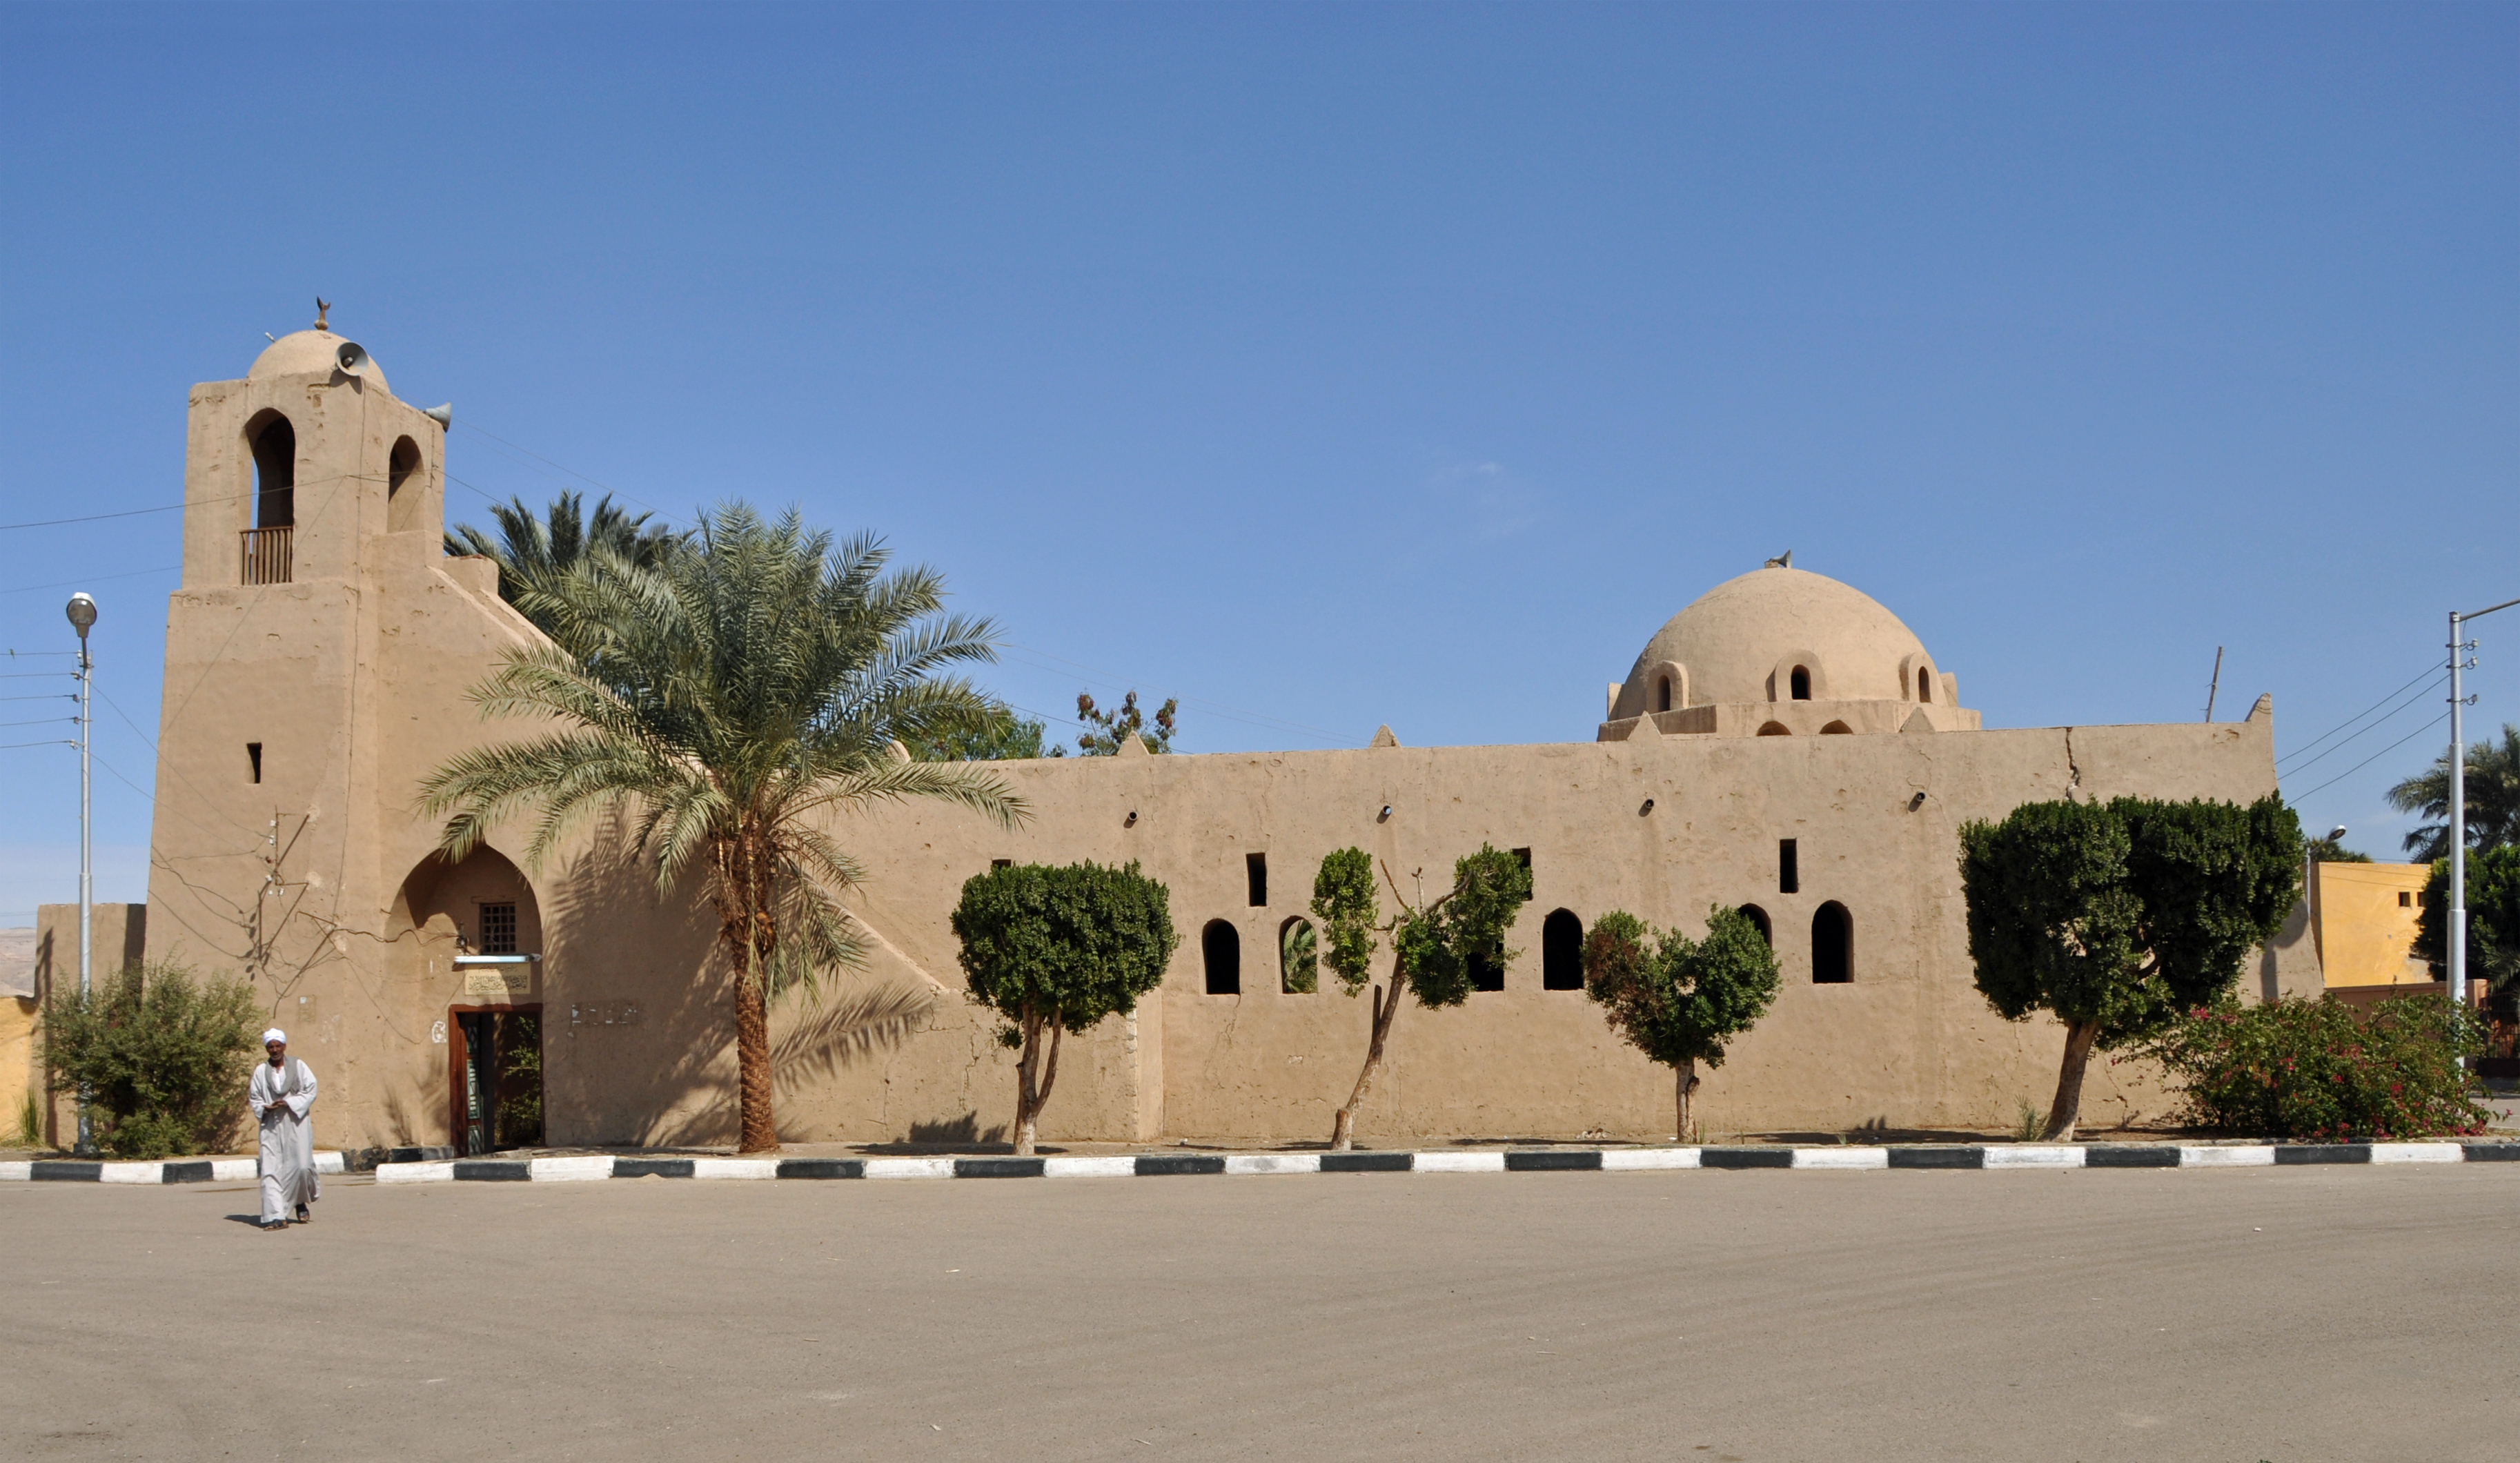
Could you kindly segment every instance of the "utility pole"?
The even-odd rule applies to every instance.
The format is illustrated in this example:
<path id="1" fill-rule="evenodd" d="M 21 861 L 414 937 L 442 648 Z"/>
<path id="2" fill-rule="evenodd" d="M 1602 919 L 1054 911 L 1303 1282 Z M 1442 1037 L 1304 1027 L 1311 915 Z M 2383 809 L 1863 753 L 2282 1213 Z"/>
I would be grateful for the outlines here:
<path id="1" fill-rule="evenodd" d="M 2463 710 L 2468 699 L 2462 692 L 2462 669 L 2475 663 L 2467 658 L 2475 642 L 2462 640 L 2462 625 L 2468 621 L 2520 604 L 2516 598 L 2474 613 L 2450 613 L 2451 732 L 2449 808 L 2450 905 L 2447 932 L 2448 993 L 2453 1010 L 2464 1000 L 2466 987 L 2466 915 L 2464 899 L 2465 868 Z"/>
<path id="2" fill-rule="evenodd" d="M 2209 696 L 2204 714 L 2203 720 L 2210 723 L 2219 686 L 2219 672 L 2224 657 L 2225 647 L 2218 645 L 2212 677 L 2209 683 Z"/>
<path id="3" fill-rule="evenodd" d="M 79 637 L 79 748 L 80 793 L 78 989 L 84 1006 L 91 990 L 92 946 L 92 880 L 90 796 L 90 745 L 92 667 L 88 647 L 88 632 L 97 619 L 97 607 L 92 597 L 82 592 L 73 594 L 66 606 L 66 615 Z M 89 1093 L 84 1082 L 78 1094 L 75 1152 L 82 1157 L 94 1155 Z"/>

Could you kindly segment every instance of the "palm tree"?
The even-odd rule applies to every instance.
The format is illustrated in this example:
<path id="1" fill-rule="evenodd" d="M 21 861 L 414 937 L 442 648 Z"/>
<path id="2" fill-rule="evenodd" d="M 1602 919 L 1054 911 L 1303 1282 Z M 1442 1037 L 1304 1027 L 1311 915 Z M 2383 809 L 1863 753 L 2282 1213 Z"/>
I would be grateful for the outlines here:
<path id="1" fill-rule="evenodd" d="M 456 755 L 423 782 L 423 810 L 447 817 L 440 848 L 460 860 L 501 820 L 531 809 L 535 820 L 524 853 L 537 866 L 584 812 L 615 807 L 635 814 L 635 846 L 665 892 L 695 872 L 704 882 L 728 963 L 740 1079 L 742 1152 L 776 1148 L 767 1004 L 794 986 L 812 994 L 819 975 L 858 963 L 861 944 L 837 895 L 862 880 L 862 870 L 824 830 L 834 813 L 907 798 L 944 799 L 1011 826 L 1029 811 L 982 763 L 909 760 L 897 748 L 983 714 L 987 702 L 948 666 L 995 659 L 991 621 L 941 615 L 942 577 L 924 567 L 885 571 L 886 550 L 871 535 L 840 542 L 804 528 L 793 510 L 773 525 L 739 503 L 706 514 L 690 542 L 648 571 L 602 553 L 527 591 L 521 606 L 556 625 L 555 644 L 511 650 L 491 677 L 470 694 L 485 715 L 554 718 L 562 728 Z"/>
<path id="2" fill-rule="evenodd" d="M 444 547 L 450 557 L 489 557 L 499 569 L 499 594 L 548 633 L 553 627 L 522 607 L 529 590 L 568 571 L 593 552 L 608 552 L 641 568 L 655 568 L 687 537 L 660 525 L 651 526 L 649 512 L 633 514 L 614 503 L 608 493 L 598 500 L 591 515 L 583 515 L 580 494 L 562 490 L 540 519 L 520 497 L 488 508 L 498 529 L 497 537 L 472 525 L 462 525 L 445 534 Z"/>
<path id="3" fill-rule="evenodd" d="M 2475 744 L 2467 750 L 2464 795 L 2467 843 L 2479 849 L 2520 843 L 2520 726 L 2505 723 L 2498 746 L 2492 738 Z M 2386 796 L 2399 811 L 2418 813 L 2431 820 L 2404 837 L 2404 846 L 2419 862 L 2448 857 L 2449 754 L 2446 750 L 2427 772 L 2399 783 Z"/>

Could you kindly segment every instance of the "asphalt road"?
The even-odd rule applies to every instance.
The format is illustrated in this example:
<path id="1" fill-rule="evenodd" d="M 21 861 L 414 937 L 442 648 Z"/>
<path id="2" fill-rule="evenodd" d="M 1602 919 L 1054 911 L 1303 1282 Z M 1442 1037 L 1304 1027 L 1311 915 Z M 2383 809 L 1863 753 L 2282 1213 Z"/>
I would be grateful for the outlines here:
<path id="1" fill-rule="evenodd" d="M 2520 1309 L 2520 1165 L 2391 1169 L 1402 1174 L 1088 1180 L 375 1185 L 333 1180 L 314 1226 L 265 1235 L 235 1219 L 255 1208 L 248 1185 L 142 1190 L 61 1184 L 6 1185 L 0 1216 L 14 1258 L 0 1328 L 0 1455 L 31 1459 L 818 1459 L 1547 1458 L 1697 1460 L 2417 1460 L 2508 1458 L 2520 1418 L 2511 1346 Z"/>

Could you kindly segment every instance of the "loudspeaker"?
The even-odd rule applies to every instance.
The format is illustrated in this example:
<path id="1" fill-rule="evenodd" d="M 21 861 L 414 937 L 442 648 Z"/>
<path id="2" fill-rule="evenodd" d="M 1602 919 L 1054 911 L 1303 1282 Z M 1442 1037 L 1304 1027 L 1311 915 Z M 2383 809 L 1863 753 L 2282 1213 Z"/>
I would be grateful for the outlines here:
<path id="1" fill-rule="evenodd" d="M 369 363 L 368 353 L 358 343 L 345 342 L 337 348 L 337 366 L 343 374 L 358 375 Z"/>
<path id="2" fill-rule="evenodd" d="M 452 404 L 449 402 L 424 411 L 423 415 L 438 423 L 442 429 L 451 430 Z"/>

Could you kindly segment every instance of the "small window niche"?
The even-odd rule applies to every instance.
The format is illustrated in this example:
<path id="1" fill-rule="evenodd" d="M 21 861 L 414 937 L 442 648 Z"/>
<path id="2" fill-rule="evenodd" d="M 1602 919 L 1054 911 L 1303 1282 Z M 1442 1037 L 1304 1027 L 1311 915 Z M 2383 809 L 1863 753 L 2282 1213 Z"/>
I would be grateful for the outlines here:
<path id="1" fill-rule="evenodd" d="M 1250 907 L 1265 907 L 1268 902 L 1268 878 L 1265 852 L 1252 852 L 1245 855 L 1246 871 L 1247 902 Z"/>
<path id="2" fill-rule="evenodd" d="M 1666 712 L 1673 709 L 1672 684 L 1669 675 L 1656 677 L 1652 709 L 1656 712 Z"/>
<path id="3" fill-rule="evenodd" d="M 1319 987 L 1318 937 L 1313 924 L 1300 917 L 1290 917 L 1281 926 L 1279 937 L 1282 994 L 1313 994 Z"/>
<path id="4" fill-rule="evenodd" d="M 1209 921 L 1202 931 L 1201 945 L 1204 970 L 1204 989 L 1206 994 L 1238 996 L 1240 992 L 1239 948 L 1238 931 L 1229 922 L 1220 919 Z"/>
<path id="5" fill-rule="evenodd" d="M 1791 701 L 1808 701 L 1812 699 L 1812 677 L 1808 667 L 1797 665 L 1791 671 L 1789 683 Z"/>
<path id="6" fill-rule="evenodd" d="M 1853 982 L 1853 938 L 1851 914 L 1841 902 L 1828 901 L 1815 912 L 1812 925 L 1813 983 L 1849 983 Z"/>
<path id="7" fill-rule="evenodd" d="M 1798 840 L 1785 839 L 1778 842 L 1778 892 L 1789 894 L 1799 892 L 1798 856 Z"/>
<path id="8" fill-rule="evenodd" d="M 262 783 L 263 761 L 263 744 L 256 742 L 247 744 L 246 749 L 248 757 L 250 783 L 256 785 Z"/>
<path id="9" fill-rule="evenodd" d="M 2398 894 L 2398 905 L 2403 908 L 2413 906 L 2414 900 L 2412 892 L 2401 891 Z"/>
<path id="10" fill-rule="evenodd" d="M 1739 907 L 1742 914 L 1754 925 L 1763 940 L 1774 950 L 1773 923 L 1770 916 L 1761 906 L 1754 904 L 1745 904 Z"/>
<path id="11" fill-rule="evenodd" d="M 1918 703 L 1932 703 L 1931 684 L 1931 674 L 1929 668 L 1919 667 L 1916 673 L 1916 696 Z"/>
<path id="12" fill-rule="evenodd" d="M 1554 991 L 1579 991 L 1583 989 L 1582 951 L 1584 933 L 1582 922 L 1571 910 L 1560 908 L 1550 913 L 1543 923 L 1542 936 L 1544 989 Z"/>
<path id="13" fill-rule="evenodd" d="M 994 858 L 989 862 L 992 870 L 1006 869 L 1012 867 L 1012 860 L 1009 858 Z"/>
<path id="14" fill-rule="evenodd" d="M 1505 965 L 1499 949 L 1493 948 L 1471 951 L 1468 957 L 1470 988 L 1478 992 L 1502 992 L 1505 988 Z"/>

